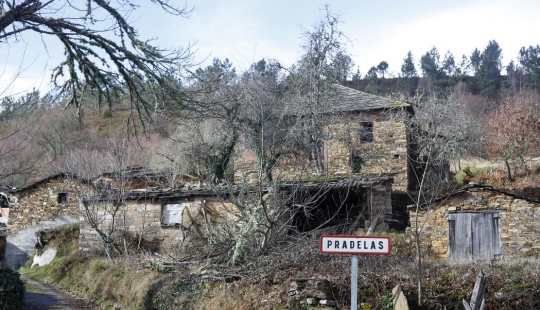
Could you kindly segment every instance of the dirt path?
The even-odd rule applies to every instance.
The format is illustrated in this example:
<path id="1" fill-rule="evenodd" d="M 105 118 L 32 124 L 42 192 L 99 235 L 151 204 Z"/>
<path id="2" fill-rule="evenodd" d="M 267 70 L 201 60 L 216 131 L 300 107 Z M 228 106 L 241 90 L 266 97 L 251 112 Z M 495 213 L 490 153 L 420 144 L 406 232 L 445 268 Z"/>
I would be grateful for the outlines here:
<path id="1" fill-rule="evenodd" d="M 26 283 L 26 290 L 24 310 L 39 309 L 90 309 L 95 310 L 99 308 L 83 300 L 75 298 L 69 294 L 38 282 L 21 275 L 21 279 Z"/>

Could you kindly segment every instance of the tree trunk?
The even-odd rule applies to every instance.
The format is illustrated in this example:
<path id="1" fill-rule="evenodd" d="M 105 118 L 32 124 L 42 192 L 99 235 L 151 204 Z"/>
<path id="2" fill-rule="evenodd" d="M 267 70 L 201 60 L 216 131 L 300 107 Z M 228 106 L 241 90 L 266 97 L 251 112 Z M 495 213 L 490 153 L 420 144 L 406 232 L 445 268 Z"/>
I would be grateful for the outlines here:
<path id="1" fill-rule="evenodd" d="M 418 235 L 416 235 L 416 244 L 417 264 L 417 283 L 418 305 L 422 307 L 422 266 L 421 247 L 420 240 Z"/>
<path id="2" fill-rule="evenodd" d="M 508 181 L 512 182 L 513 180 L 511 173 L 511 169 L 509 164 L 508 161 L 509 160 L 504 160 L 507 171 L 507 175 Z"/>

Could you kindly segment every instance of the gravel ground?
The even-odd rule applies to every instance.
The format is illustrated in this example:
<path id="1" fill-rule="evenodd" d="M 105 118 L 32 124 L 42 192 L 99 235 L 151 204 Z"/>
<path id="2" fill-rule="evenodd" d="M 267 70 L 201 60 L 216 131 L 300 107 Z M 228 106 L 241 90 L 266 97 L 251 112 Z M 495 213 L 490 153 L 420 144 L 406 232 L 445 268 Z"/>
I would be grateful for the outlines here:
<path id="1" fill-rule="evenodd" d="M 90 309 L 95 310 L 101 309 L 84 300 L 74 297 L 68 293 L 56 289 L 44 284 L 40 283 L 21 275 L 21 279 L 26 283 L 26 289 L 24 310 L 41 309 Z"/>

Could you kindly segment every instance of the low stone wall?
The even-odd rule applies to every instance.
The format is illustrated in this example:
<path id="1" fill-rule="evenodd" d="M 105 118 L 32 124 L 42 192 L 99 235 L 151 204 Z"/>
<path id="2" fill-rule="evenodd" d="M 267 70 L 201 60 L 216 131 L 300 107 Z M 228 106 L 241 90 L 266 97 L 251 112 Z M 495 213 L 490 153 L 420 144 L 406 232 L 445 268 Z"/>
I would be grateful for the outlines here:
<path id="1" fill-rule="evenodd" d="M 500 220 L 499 225 L 503 257 L 514 256 L 531 251 L 540 252 L 540 204 L 487 187 L 473 187 L 460 194 L 449 198 L 435 205 L 427 212 L 420 212 L 410 211 L 410 218 L 412 227 L 417 216 L 420 224 L 424 224 L 423 233 L 430 256 L 438 258 L 447 258 L 449 247 L 449 234 L 448 213 L 452 211 L 469 211 L 480 212 L 490 210 L 499 211 Z"/>
<path id="2" fill-rule="evenodd" d="M 181 224 L 164 224 L 164 206 L 160 203 L 128 201 L 126 205 L 121 207 L 116 216 L 116 230 L 131 232 L 135 236 L 142 236 L 143 245 L 151 246 L 165 254 L 179 250 L 186 241 L 193 236 L 201 236 L 206 234 L 206 223 L 211 224 L 218 220 L 218 217 L 223 218 L 230 215 L 233 207 L 230 203 L 213 200 L 214 198 L 198 197 L 190 201 L 179 201 L 174 203 L 183 206 L 181 213 Z M 98 249 L 103 249 L 103 241 L 95 229 L 91 227 L 85 217 L 85 207 L 80 205 L 80 228 L 79 247 L 82 252 L 91 251 Z M 111 227 L 112 217 L 105 204 L 89 207 L 93 214 L 97 214 L 101 219 L 99 229 L 107 230 Z"/>

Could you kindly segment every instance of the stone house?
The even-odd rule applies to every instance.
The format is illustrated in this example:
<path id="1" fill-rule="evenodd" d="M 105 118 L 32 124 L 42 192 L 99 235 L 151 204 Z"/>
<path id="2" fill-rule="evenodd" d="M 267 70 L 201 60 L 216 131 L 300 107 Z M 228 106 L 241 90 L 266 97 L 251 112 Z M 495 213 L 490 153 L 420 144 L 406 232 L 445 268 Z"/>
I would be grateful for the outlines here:
<path id="1" fill-rule="evenodd" d="M 63 218 L 75 220 L 79 219 L 79 199 L 83 197 L 87 193 L 91 191 L 87 181 L 82 180 L 76 176 L 64 173 L 60 173 L 41 180 L 23 188 L 10 189 L 10 208 L 8 229 L 10 235 L 15 235 L 20 231 L 36 225 L 41 222 L 46 221 L 52 221 L 59 218 Z"/>
<path id="2" fill-rule="evenodd" d="M 9 216 L 6 226 L 6 245 L 5 260 L 7 265 L 14 269 L 21 268 L 33 253 L 36 240 L 35 233 L 40 230 L 57 226 L 68 223 L 79 222 L 79 199 L 85 195 L 90 190 L 89 183 L 73 175 L 61 173 L 41 180 L 23 188 L 12 188 L 8 189 L 9 203 Z"/>
<path id="3" fill-rule="evenodd" d="M 425 206 L 417 214 L 415 208 L 410 208 L 409 213 L 412 224 L 417 218 L 420 223 L 424 223 L 423 237 L 431 256 L 458 262 L 481 260 L 489 260 L 520 255 L 528 252 L 537 254 L 540 250 L 540 201 L 525 197 L 518 194 L 479 184 L 469 184 L 452 194 L 440 199 L 426 210 Z"/>
<path id="4" fill-rule="evenodd" d="M 324 132 L 325 139 L 323 146 L 325 174 L 334 177 L 367 176 L 378 176 L 385 175 L 393 178 L 394 182 L 393 189 L 399 191 L 406 191 L 416 185 L 411 175 L 409 164 L 408 131 L 404 117 L 408 116 L 412 109 L 409 104 L 366 93 L 345 86 L 337 85 L 332 101 L 319 113 L 324 114 L 326 121 Z M 234 177 L 235 181 L 246 180 L 254 181 L 258 171 L 256 153 L 252 144 L 247 141 L 237 144 L 233 161 L 235 172 Z M 320 176 L 312 161 L 306 165 L 300 165 L 294 160 L 281 160 L 273 169 L 273 174 L 279 175 L 280 180 L 306 180 L 316 178 Z"/>
<path id="5" fill-rule="evenodd" d="M 105 231 L 129 232 L 131 237 L 139 239 L 146 246 L 163 253 L 173 253 L 179 250 L 194 237 L 205 237 L 208 230 L 222 221 L 235 218 L 238 211 L 234 198 L 242 191 L 250 191 L 252 188 L 229 188 L 223 187 L 203 188 L 196 186 L 189 186 L 179 189 L 161 190 L 157 189 L 135 190 L 127 193 L 114 216 L 112 211 L 113 201 L 105 196 L 96 196 L 83 200 L 80 208 L 81 224 L 79 244 L 82 252 L 103 249 L 104 243 L 96 230 L 92 228 L 88 217 L 95 216 L 98 228 Z M 309 196 L 320 194 L 319 215 L 309 219 L 296 214 L 291 214 L 291 224 L 302 230 L 310 229 L 329 220 L 342 221 L 347 217 L 350 221 L 363 222 L 375 216 L 391 212 L 391 200 L 392 180 L 388 178 L 340 178 L 323 184 L 290 182 L 280 184 L 278 190 L 290 194 L 283 202 L 293 205 L 291 197 L 298 194 L 298 189 Z M 342 207 L 338 208 L 335 204 L 337 197 L 341 198 Z M 115 216 L 116 228 L 111 227 Z M 324 217 L 320 214 L 332 214 L 333 216 Z M 263 189 L 262 195 L 271 189 Z"/>

